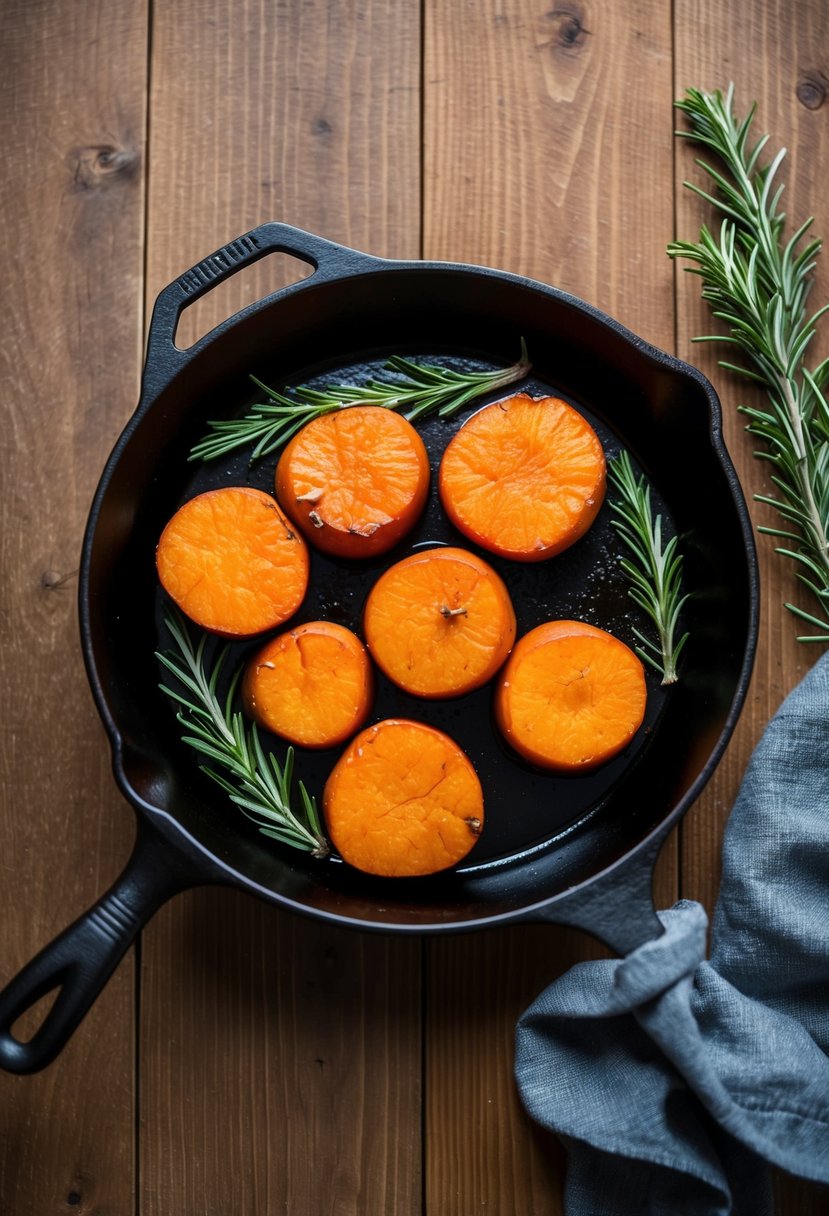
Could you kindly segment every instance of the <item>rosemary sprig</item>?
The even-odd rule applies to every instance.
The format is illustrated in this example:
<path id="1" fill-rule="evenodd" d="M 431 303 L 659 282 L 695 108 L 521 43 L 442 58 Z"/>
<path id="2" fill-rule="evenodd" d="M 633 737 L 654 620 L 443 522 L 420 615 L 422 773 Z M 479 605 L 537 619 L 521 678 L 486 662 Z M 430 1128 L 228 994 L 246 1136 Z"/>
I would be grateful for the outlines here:
<path id="1" fill-rule="evenodd" d="M 624 451 L 608 461 L 609 476 L 619 495 L 619 500 L 609 499 L 609 506 L 614 515 L 612 522 L 631 554 L 633 560 L 622 556 L 618 561 L 630 581 L 629 595 L 645 612 L 657 629 L 658 645 L 636 628 L 634 632 L 642 645 L 636 649 L 641 659 L 662 674 L 662 685 L 676 683 L 679 656 L 689 636 L 687 632 L 677 641 L 675 637 L 680 612 L 688 597 L 682 594 L 682 558 L 675 535 L 663 546 L 661 514 L 653 517 L 649 487 L 644 476 L 635 474 L 628 453 Z"/>
<path id="2" fill-rule="evenodd" d="M 398 374 L 385 379 L 370 379 L 364 384 L 327 385 L 322 389 L 299 386 L 282 393 L 268 386 L 254 376 L 249 377 L 269 400 L 252 406 L 251 412 L 242 418 L 209 422 L 209 433 L 192 448 L 189 459 L 207 461 L 223 456 L 236 449 L 253 445 L 251 463 L 279 449 L 300 429 L 312 419 L 354 404 L 376 405 L 394 410 L 402 409 L 407 420 L 414 421 L 435 410 L 442 417 L 449 417 L 478 397 L 519 380 L 527 375 L 531 367 L 525 342 L 522 337 L 519 361 L 500 371 L 463 372 L 428 363 L 420 364 L 399 356 L 393 356 L 384 365 L 385 370 Z"/>
<path id="3" fill-rule="evenodd" d="M 221 786 L 243 813 L 254 821 L 264 835 L 322 858 L 328 855 L 329 848 L 323 832 L 315 802 L 301 781 L 297 784 L 301 805 L 296 811 L 292 805 L 293 749 L 288 747 L 284 765 L 280 765 L 273 754 L 265 754 L 255 724 L 245 727 L 241 713 L 232 708 L 241 669 L 234 675 L 223 706 L 215 692 L 227 649 L 221 652 L 211 671 L 206 670 L 205 659 L 206 634 L 195 647 L 183 620 L 166 614 L 165 623 L 178 648 L 179 656 L 157 651 L 156 656 L 186 690 L 186 694 L 161 684 L 161 689 L 180 706 L 177 718 L 187 732 L 181 738 L 200 754 L 220 767 L 228 776 L 205 764 L 200 765 L 203 771 Z"/>
<path id="4" fill-rule="evenodd" d="M 703 225 L 698 243 L 677 240 L 668 246 L 668 255 L 695 263 L 686 269 L 702 277 L 702 297 L 709 302 L 714 316 L 725 323 L 729 333 L 696 339 L 729 343 L 741 354 L 741 363 L 724 362 L 720 365 L 765 387 L 769 408 L 740 407 L 750 420 L 747 430 L 766 446 L 755 454 L 771 463 L 771 480 L 777 494 L 756 496 L 757 500 L 773 506 L 782 517 L 784 526 L 758 528 L 786 542 L 776 550 L 797 562 L 797 576 L 817 599 L 820 616 L 787 602 L 785 607 L 820 631 L 798 640 L 829 642 L 829 408 L 823 391 L 829 379 L 829 359 L 810 369 L 804 360 L 818 321 L 828 305 L 809 315 L 806 306 L 821 241 L 804 239 L 813 221 L 808 218 L 787 241 L 784 237 L 785 213 L 779 209 L 783 186 L 774 182 L 786 151 L 782 148 L 767 165 L 759 163 L 769 135 L 751 143 L 750 132 L 756 104 L 741 122 L 733 113 L 733 85 L 724 94 L 689 90 L 677 105 L 687 116 L 691 129 L 679 133 L 711 149 L 720 166 L 697 160 L 714 184 L 711 194 L 692 183 L 685 184 L 723 214 L 718 236 Z"/>

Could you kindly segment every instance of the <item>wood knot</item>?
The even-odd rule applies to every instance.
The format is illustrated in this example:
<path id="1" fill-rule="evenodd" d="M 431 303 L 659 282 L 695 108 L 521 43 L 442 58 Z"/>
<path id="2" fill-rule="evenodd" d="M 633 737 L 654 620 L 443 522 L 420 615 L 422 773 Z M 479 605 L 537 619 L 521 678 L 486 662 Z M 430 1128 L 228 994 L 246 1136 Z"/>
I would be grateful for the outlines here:
<path id="1" fill-rule="evenodd" d="M 46 591 L 55 591 L 63 588 L 74 578 L 78 571 L 71 571 L 63 575 L 52 569 L 48 569 L 42 573 L 40 581 L 41 588 Z"/>
<path id="2" fill-rule="evenodd" d="M 806 76 L 797 82 L 796 95 L 800 103 L 806 108 L 813 111 L 818 109 L 826 102 L 827 90 L 827 79 L 821 75 L 815 76 Z"/>
<path id="3" fill-rule="evenodd" d="M 318 117 L 314 122 L 312 128 L 313 134 L 318 137 L 325 137 L 331 134 L 333 129 L 331 123 L 323 117 Z"/>
<path id="4" fill-rule="evenodd" d="M 573 4 L 551 10 L 547 15 L 548 20 L 553 24 L 554 30 L 550 43 L 559 53 L 569 55 L 579 54 L 591 32 L 584 26 L 584 13 L 580 6 Z"/>
<path id="5" fill-rule="evenodd" d="M 138 163 L 138 155 L 133 149 L 110 144 L 84 146 L 72 149 L 67 157 L 72 177 L 73 190 L 84 191 L 106 186 L 112 182 L 134 176 Z"/>

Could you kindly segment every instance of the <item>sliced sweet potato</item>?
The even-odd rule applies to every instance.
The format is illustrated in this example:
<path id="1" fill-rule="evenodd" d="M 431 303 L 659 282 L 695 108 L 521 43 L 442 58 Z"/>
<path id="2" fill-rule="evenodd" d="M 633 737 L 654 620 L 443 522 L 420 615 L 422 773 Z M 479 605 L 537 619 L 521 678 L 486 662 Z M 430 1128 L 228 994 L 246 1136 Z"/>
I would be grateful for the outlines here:
<path id="1" fill-rule="evenodd" d="M 644 720 L 647 696 L 643 665 L 632 650 L 608 632 L 580 621 L 547 621 L 519 639 L 497 683 L 494 703 L 496 723 L 504 737 L 520 755 L 542 767 L 563 772 L 589 771 L 610 759 L 628 745 Z"/>
<path id="2" fill-rule="evenodd" d="M 252 636 L 284 623 L 297 611 L 305 595 L 309 573 L 308 550 L 303 539 L 288 523 L 271 495 L 249 487 L 227 487 L 203 493 L 185 503 L 165 526 L 157 547 L 156 562 L 160 583 L 184 614 L 203 628 L 232 638 Z"/>
<path id="3" fill-rule="evenodd" d="M 331 555 L 354 559 L 371 557 L 389 550 L 413 527 L 427 500 L 429 481 L 429 459 L 421 437 L 407 420 L 390 410 L 374 406 L 353 406 L 316 418 L 295 435 L 283 451 L 276 468 L 276 495 L 283 509 L 315 547 Z"/>
<path id="4" fill-rule="evenodd" d="M 487 550 L 518 561 L 540 561 L 556 555 L 581 538 L 596 517 L 604 498 L 606 477 L 605 459 L 601 442 L 587 420 L 569 404 L 555 397 L 533 398 L 523 392 L 490 405 L 471 416 L 446 447 L 439 470 L 439 494 L 446 513 L 461 533 Z"/>
<path id="5" fill-rule="evenodd" d="M 371 655 L 388 678 L 406 691 L 425 698 L 445 698 L 463 694 L 486 683 L 496 674 L 512 648 L 516 629 L 515 613 L 506 586 L 494 570 L 478 556 L 461 548 L 441 547 L 417 552 L 390 567 L 375 584 L 367 600 L 364 616 L 364 631 Z"/>
<path id="6" fill-rule="evenodd" d="M 323 808 L 329 836 L 343 859 L 365 873 L 396 877 L 428 875 L 453 866 L 465 857 L 481 834 L 484 816 L 483 796 L 480 782 L 468 757 L 449 736 L 425 724 L 401 719 L 388 719 L 367 728 L 352 741 L 332 771 L 324 789 Z"/>
<path id="7" fill-rule="evenodd" d="M 373 691 L 373 675 L 370 660 L 363 644 L 350 630 L 333 622 L 312 621 L 288 630 L 266 643 L 248 662 L 243 679 L 242 694 L 245 711 L 260 725 L 296 745 L 313 749 L 332 747 L 343 742 L 363 725 L 371 707 Z"/>

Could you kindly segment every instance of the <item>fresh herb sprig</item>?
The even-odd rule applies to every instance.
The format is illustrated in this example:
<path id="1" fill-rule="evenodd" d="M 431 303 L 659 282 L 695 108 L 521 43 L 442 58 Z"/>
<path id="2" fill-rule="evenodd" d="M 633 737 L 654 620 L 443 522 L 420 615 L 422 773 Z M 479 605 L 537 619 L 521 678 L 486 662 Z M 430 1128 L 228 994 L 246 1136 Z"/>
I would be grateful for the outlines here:
<path id="1" fill-rule="evenodd" d="M 499 371 L 460 372 L 443 366 L 417 362 L 395 355 L 384 364 L 385 370 L 398 374 L 385 379 L 372 378 L 363 384 L 328 385 L 321 389 L 300 386 L 283 393 L 268 386 L 254 376 L 249 377 L 269 400 L 252 406 L 250 413 L 241 418 L 209 422 L 209 433 L 191 449 L 190 460 L 210 461 L 237 449 L 253 445 L 251 464 L 281 448 L 300 429 L 314 418 L 356 404 L 373 405 L 401 411 L 410 422 L 436 411 L 440 417 L 449 417 L 478 397 L 524 378 L 531 368 L 525 341 L 522 337 L 519 361 Z"/>
<path id="2" fill-rule="evenodd" d="M 315 801 L 302 782 L 298 782 L 300 808 L 293 807 L 293 748 L 287 749 L 284 765 L 280 765 L 273 754 L 263 749 L 255 724 L 245 726 L 241 713 L 232 709 L 241 668 L 233 678 L 223 704 L 219 699 L 216 689 L 227 650 L 222 651 L 209 671 L 205 661 L 206 634 L 195 646 L 183 621 L 167 613 L 165 623 L 178 649 L 178 657 L 160 651 L 155 655 L 186 691 L 181 692 L 161 684 L 162 690 L 180 706 L 176 717 L 187 732 L 181 738 L 201 755 L 224 771 L 220 772 L 206 763 L 200 766 L 247 816 L 253 820 L 264 835 L 312 854 L 315 858 L 324 858 L 330 851 L 322 829 Z"/>
<path id="3" fill-rule="evenodd" d="M 810 369 L 805 358 L 825 306 L 810 314 L 806 307 L 821 241 L 805 238 L 813 219 L 806 220 L 787 241 L 784 236 L 785 214 L 779 207 L 783 188 L 775 179 L 786 152 L 782 148 L 767 165 L 760 160 L 769 135 L 752 142 L 750 132 L 756 106 L 740 121 L 733 112 L 733 85 L 725 93 L 689 90 L 677 106 L 687 116 L 691 129 L 677 133 L 709 148 L 719 163 L 717 167 L 700 158 L 697 162 L 713 182 L 713 193 L 691 183 L 685 184 L 723 215 L 718 235 L 703 225 L 698 243 L 677 240 L 668 246 L 668 255 L 695 263 L 686 269 L 702 278 L 702 297 L 709 302 L 714 316 L 725 323 L 729 333 L 696 339 L 730 343 L 742 357 L 742 363 L 722 362 L 722 366 L 764 387 L 769 407 L 741 406 L 750 421 L 747 430 L 766 445 L 755 454 L 771 463 L 771 481 L 778 493 L 755 496 L 781 514 L 784 526 L 758 529 L 783 540 L 777 551 L 798 563 L 798 577 L 817 599 L 820 616 L 788 602 L 785 607 L 819 631 L 798 640 L 829 642 L 829 406 L 823 391 L 829 380 L 829 358 Z"/>
<path id="4" fill-rule="evenodd" d="M 662 685 L 676 683 L 678 660 L 689 636 L 686 631 L 677 641 L 678 616 L 688 596 L 682 593 L 682 560 L 676 535 L 663 544 L 662 516 L 652 512 L 650 489 L 644 476 L 635 474 L 628 453 L 624 450 L 608 461 L 608 473 L 619 497 L 609 499 L 613 525 L 631 554 L 631 558 L 619 557 L 620 565 L 630 581 L 629 596 L 643 609 L 656 628 L 658 644 L 637 629 L 633 629 L 642 646 L 636 648 L 639 656 L 662 675 Z"/>

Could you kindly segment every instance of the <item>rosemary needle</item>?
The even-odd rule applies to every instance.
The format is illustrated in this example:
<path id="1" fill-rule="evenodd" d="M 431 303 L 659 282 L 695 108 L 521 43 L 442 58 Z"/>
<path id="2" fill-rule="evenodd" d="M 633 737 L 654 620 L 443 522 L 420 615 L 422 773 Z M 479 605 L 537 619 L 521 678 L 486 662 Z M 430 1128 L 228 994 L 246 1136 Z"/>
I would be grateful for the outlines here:
<path id="1" fill-rule="evenodd" d="M 253 405 L 250 413 L 241 418 L 209 422 L 209 433 L 192 448 L 189 459 L 207 461 L 223 456 L 239 448 L 252 446 L 251 463 L 279 449 L 300 429 L 315 418 L 355 404 L 372 405 L 403 411 L 408 421 L 414 421 L 434 411 L 441 417 L 449 417 L 480 396 L 526 377 L 531 367 L 525 342 L 522 337 L 519 360 L 507 368 L 494 371 L 462 372 L 438 365 L 417 362 L 395 355 L 384 364 L 384 370 L 395 374 L 383 379 L 373 378 L 362 384 L 328 385 L 321 389 L 299 386 L 282 393 L 268 386 L 254 376 L 249 377 L 267 397 L 267 401 Z"/>
<path id="2" fill-rule="evenodd" d="M 206 633 L 195 647 L 183 620 L 166 613 L 165 623 L 178 649 L 176 657 L 164 652 L 157 652 L 156 657 L 173 675 L 186 692 L 177 691 L 162 684 L 161 689 L 180 706 L 176 717 L 186 731 L 182 740 L 224 771 L 219 772 L 203 763 L 202 770 L 223 788 L 230 798 L 259 828 L 264 835 L 323 858 L 330 853 L 315 803 L 300 780 L 298 784 L 300 807 L 295 810 L 292 804 L 293 748 L 287 748 L 284 766 L 263 749 L 255 724 L 246 727 L 241 714 L 231 708 L 241 670 L 235 674 L 223 705 L 218 699 L 216 688 L 227 649 L 222 652 L 209 672 L 205 662 Z"/>
<path id="3" fill-rule="evenodd" d="M 649 488 L 643 475 L 635 476 L 628 452 L 623 451 L 608 461 L 608 473 L 619 495 L 618 500 L 611 499 L 608 504 L 615 516 L 611 521 L 633 557 L 618 559 L 630 582 L 629 595 L 648 615 L 657 630 L 658 645 L 637 629 L 633 629 L 642 646 L 636 648 L 640 658 L 662 674 L 662 685 L 676 683 L 678 658 L 689 636 L 687 632 L 676 640 L 679 613 L 688 596 L 682 594 L 682 558 L 675 535 L 663 546 L 662 515 L 653 516 Z"/>
<path id="4" fill-rule="evenodd" d="M 733 113 L 733 85 L 725 93 L 689 90 L 677 106 L 688 118 L 690 129 L 679 133 L 710 149 L 718 163 L 697 162 L 713 182 L 712 194 L 691 183 L 685 183 L 723 215 L 718 236 L 703 225 L 698 243 L 677 240 L 668 246 L 668 256 L 691 260 L 690 270 L 702 279 L 702 296 L 729 332 L 696 340 L 730 343 L 741 357 L 741 363 L 724 362 L 720 365 L 762 386 L 767 392 L 768 407 L 741 407 L 749 419 L 748 432 L 762 440 L 765 448 L 755 453 L 771 464 L 771 481 L 777 494 L 755 496 L 781 514 L 784 526 L 758 528 L 786 542 L 776 550 L 796 561 L 798 578 L 816 598 L 821 616 L 787 602 L 787 608 L 819 631 L 798 640 L 829 642 L 829 406 L 823 391 L 829 380 L 829 358 L 810 369 L 806 362 L 807 349 L 816 331 L 816 323 L 829 304 L 809 316 L 806 306 L 821 242 L 805 238 L 813 219 L 802 224 L 787 241 L 784 237 L 785 214 L 779 209 L 783 186 L 774 182 L 786 151 L 782 148 L 767 165 L 760 162 L 768 134 L 751 144 L 750 131 L 756 104 L 741 122 Z"/>

